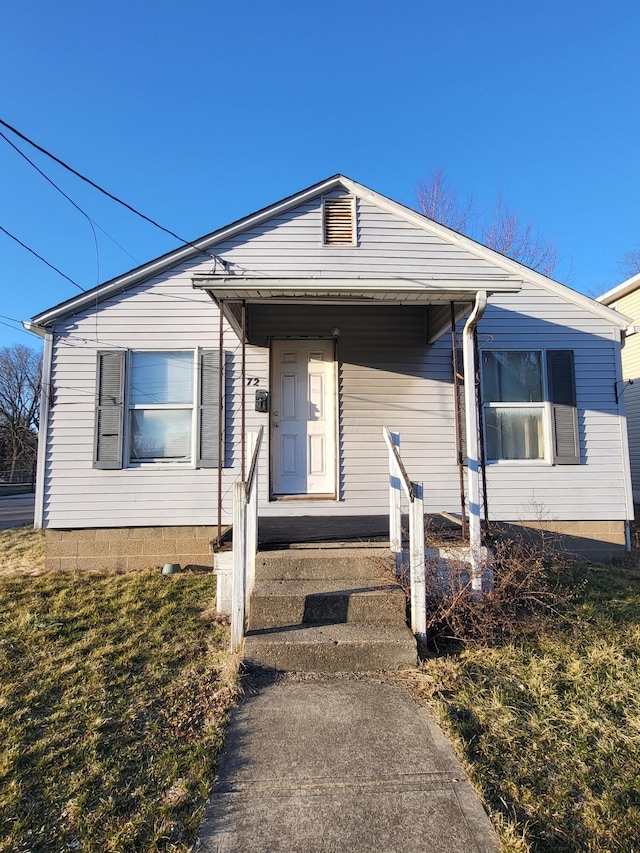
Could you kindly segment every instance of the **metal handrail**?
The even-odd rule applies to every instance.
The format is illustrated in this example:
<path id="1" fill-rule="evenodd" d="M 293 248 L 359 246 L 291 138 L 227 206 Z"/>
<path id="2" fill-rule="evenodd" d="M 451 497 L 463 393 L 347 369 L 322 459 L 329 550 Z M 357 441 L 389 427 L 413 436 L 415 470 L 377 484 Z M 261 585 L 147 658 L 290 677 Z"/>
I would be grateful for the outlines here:
<path id="1" fill-rule="evenodd" d="M 261 426 L 255 438 L 249 472 L 247 480 L 238 480 L 234 485 L 233 516 L 233 565 L 232 588 L 231 629 L 231 647 L 233 651 L 240 651 L 244 635 L 247 609 L 255 577 L 255 567 L 257 548 L 257 539 L 258 503 L 256 490 L 258 478 L 258 462 L 264 429 Z"/>
<path id="2" fill-rule="evenodd" d="M 253 450 L 249 472 L 246 483 L 247 485 L 247 491 L 249 494 L 256 479 L 258 458 L 261 446 L 264 430 L 264 426 L 260 426 L 256 439 L 256 442 Z"/>
<path id="3" fill-rule="evenodd" d="M 410 479 L 401 458 L 398 446 L 394 443 L 389 427 L 383 427 L 383 432 L 388 448 L 394 457 L 400 472 L 408 499 L 413 502 L 415 498 L 413 487 L 413 484 Z"/>
<path id="4" fill-rule="evenodd" d="M 396 571 L 402 571 L 403 560 L 401 528 L 401 504 L 400 485 L 409 501 L 409 574 L 411 598 L 411 628 L 418 639 L 424 641 L 426 637 L 426 598 L 425 553 L 424 503 L 423 484 L 411 481 L 402 460 L 399 449 L 400 436 L 391 432 L 388 427 L 383 426 L 383 435 L 389 451 L 390 523 L 390 547 L 396 558 Z"/>

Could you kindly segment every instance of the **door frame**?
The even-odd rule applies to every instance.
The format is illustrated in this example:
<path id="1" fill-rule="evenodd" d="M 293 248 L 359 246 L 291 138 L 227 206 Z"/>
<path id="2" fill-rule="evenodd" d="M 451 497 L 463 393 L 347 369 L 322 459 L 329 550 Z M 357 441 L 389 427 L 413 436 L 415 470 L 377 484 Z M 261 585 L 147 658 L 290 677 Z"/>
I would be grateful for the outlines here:
<path id="1" fill-rule="evenodd" d="M 340 404 L 338 360 L 338 341 L 336 337 L 328 335 L 277 335 L 268 337 L 267 342 L 269 349 L 269 449 L 269 502 L 322 501 L 338 501 L 340 493 L 340 432 L 339 428 L 340 418 Z M 274 493 L 273 486 L 274 436 L 272 425 L 272 412 L 273 388 L 275 372 L 274 367 L 274 353 L 273 342 L 285 342 L 288 341 L 328 341 L 333 342 L 334 414 L 334 444 L 335 448 L 334 461 L 334 493 L 320 494 L 288 494 Z"/>

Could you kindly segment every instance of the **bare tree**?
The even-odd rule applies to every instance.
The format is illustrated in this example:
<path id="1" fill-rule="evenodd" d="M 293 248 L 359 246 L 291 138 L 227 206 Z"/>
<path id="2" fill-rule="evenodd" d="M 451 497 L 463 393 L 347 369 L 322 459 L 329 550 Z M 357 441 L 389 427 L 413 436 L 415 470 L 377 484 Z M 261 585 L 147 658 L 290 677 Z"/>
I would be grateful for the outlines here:
<path id="1" fill-rule="evenodd" d="M 450 186 L 440 166 L 436 166 L 429 180 L 420 179 L 416 191 L 419 207 L 422 213 L 437 222 L 462 233 L 471 233 L 473 223 L 476 218 L 474 209 L 475 203 L 472 196 L 468 196 L 465 202 L 461 202 L 455 189 Z"/>
<path id="2" fill-rule="evenodd" d="M 635 248 L 625 253 L 621 266 L 623 273 L 630 277 L 640 273 L 640 243 Z"/>
<path id="3" fill-rule="evenodd" d="M 449 186 L 440 167 L 436 167 L 428 180 L 419 180 L 416 192 L 419 208 L 423 214 L 438 222 L 463 233 L 494 250 L 549 277 L 553 276 L 558 263 L 558 248 L 554 242 L 543 237 L 530 222 L 522 222 L 518 213 L 506 206 L 500 192 L 491 217 L 476 214 L 474 198 L 470 196 L 464 201 L 460 200 L 455 189 Z"/>
<path id="4" fill-rule="evenodd" d="M 19 344 L 13 346 L 0 348 L 0 452 L 4 458 L 6 467 L 5 476 L 13 483 L 33 467 L 36 455 L 42 361 L 40 353 L 29 347 Z"/>

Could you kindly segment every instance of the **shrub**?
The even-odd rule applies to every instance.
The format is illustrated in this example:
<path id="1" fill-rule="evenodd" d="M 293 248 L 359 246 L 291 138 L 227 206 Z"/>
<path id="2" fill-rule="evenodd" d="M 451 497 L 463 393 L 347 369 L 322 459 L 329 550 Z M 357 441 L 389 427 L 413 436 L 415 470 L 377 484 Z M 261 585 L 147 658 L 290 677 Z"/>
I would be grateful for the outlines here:
<path id="1" fill-rule="evenodd" d="M 483 594 L 475 593 L 471 588 L 470 566 L 467 562 L 450 560 L 444 577 L 441 563 L 435 560 L 429 560 L 426 567 L 427 585 L 427 643 L 434 651 L 441 651 L 444 644 L 479 641 L 493 643 L 506 639 L 512 640 L 529 632 L 540 619 L 559 612 L 571 597 L 571 592 L 562 580 L 570 564 L 569 558 L 543 537 L 536 538 L 496 539 L 491 546 L 491 556 L 483 580 Z"/>

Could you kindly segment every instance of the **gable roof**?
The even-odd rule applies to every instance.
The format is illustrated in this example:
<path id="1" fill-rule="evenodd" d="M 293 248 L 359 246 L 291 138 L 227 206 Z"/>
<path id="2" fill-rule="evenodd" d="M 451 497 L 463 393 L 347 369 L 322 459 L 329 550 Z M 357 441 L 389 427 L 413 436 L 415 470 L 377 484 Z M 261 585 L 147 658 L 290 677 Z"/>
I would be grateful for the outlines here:
<path id="1" fill-rule="evenodd" d="M 610 305 L 620 299 L 628 295 L 640 287 L 640 272 L 639 272 L 615 287 L 598 297 L 596 301 L 605 305 Z"/>
<path id="2" fill-rule="evenodd" d="M 305 189 L 176 249 L 61 303 L 33 317 L 31 323 L 25 324 L 32 330 L 43 327 L 127 289 L 188 259 L 204 254 L 211 257 L 215 265 L 220 264 L 224 269 L 225 263 L 210 251 L 217 244 L 325 193 L 341 188 L 359 198 L 363 199 L 419 228 L 492 264 L 511 276 L 516 276 L 606 319 L 614 325 L 624 328 L 630 321 L 606 306 L 511 259 L 446 226 L 440 224 L 411 209 L 343 176 L 338 174 Z"/>

